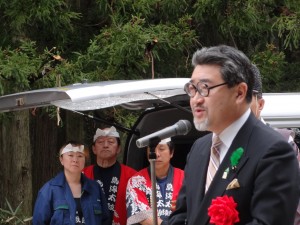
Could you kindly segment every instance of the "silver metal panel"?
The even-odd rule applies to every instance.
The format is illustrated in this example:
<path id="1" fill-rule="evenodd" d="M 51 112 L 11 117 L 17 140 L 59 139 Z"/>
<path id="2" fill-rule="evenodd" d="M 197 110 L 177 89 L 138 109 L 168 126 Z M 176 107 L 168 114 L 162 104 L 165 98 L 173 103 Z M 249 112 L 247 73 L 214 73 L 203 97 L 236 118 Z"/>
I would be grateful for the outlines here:
<path id="1" fill-rule="evenodd" d="M 190 80 L 187 78 L 165 78 L 163 79 L 139 80 L 129 80 L 107 81 L 83 84 L 77 84 L 61 87 L 35 90 L 8 95 L 0 97 L 0 112 L 20 110 L 28 108 L 54 105 L 62 108 L 81 111 L 99 109 L 136 101 L 154 99 L 154 97 L 144 93 L 149 92 L 159 95 L 162 98 L 170 97 L 176 95 L 180 95 L 184 94 L 183 85 Z"/>
<path id="2" fill-rule="evenodd" d="M 263 97 L 265 100 L 265 104 L 261 114 L 262 118 L 273 127 L 283 128 L 284 127 L 300 127 L 300 93 L 263 93 Z"/>

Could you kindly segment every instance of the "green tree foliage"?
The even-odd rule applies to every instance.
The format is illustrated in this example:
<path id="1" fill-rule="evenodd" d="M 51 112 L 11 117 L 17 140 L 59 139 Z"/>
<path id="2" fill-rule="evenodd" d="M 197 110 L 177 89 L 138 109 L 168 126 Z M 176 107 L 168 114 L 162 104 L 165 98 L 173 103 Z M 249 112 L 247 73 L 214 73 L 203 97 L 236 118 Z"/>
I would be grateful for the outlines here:
<path id="1" fill-rule="evenodd" d="M 296 4 L 296 1 L 290 1 L 292 2 L 287 2 L 287 5 L 281 5 L 277 10 L 280 14 L 281 15 L 276 18 L 276 20 L 273 25 L 273 28 L 278 31 L 278 36 L 282 39 L 284 48 L 288 48 L 292 50 L 293 52 L 293 49 L 297 49 L 299 48 L 300 40 L 300 32 L 299 21 L 300 19 L 299 4 Z"/>
<path id="2" fill-rule="evenodd" d="M 49 1 L 45 0 L 36 1 L 26 0 L 15 0 L 9 1 L 1 0 L 0 3 L 1 10 L 3 14 L 1 19 L 2 23 L 2 33 L 6 34 L 2 45 L 11 45 L 11 38 L 13 39 L 13 43 L 18 46 L 20 40 L 32 40 L 37 41 L 42 48 L 48 45 L 53 45 L 62 46 L 68 43 L 72 37 L 74 31 L 73 29 L 72 20 L 78 19 L 80 14 L 70 10 L 70 5 L 67 4 L 66 1 L 58 0 Z"/>
<path id="3" fill-rule="evenodd" d="M 1 76 L 0 90 L 1 94 L 6 93 L 17 92 L 21 90 L 25 90 L 30 88 L 28 77 L 32 74 L 35 74 L 37 70 L 37 67 L 40 63 L 39 56 L 36 54 L 33 43 L 22 43 L 19 48 L 15 49 L 7 48 L 0 52 L 0 58 L 1 62 L 0 66 Z"/>
<path id="4" fill-rule="evenodd" d="M 283 52 L 278 51 L 274 45 L 268 45 L 266 50 L 261 52 L 257 52 L 253 57 L 253 61 L 260 69 L 261 74 L 272 74 L 272 76 L 264 76 L 262 77 L 263 83 L 263 87 L 266 92 L 280 92 L 282 84 L 279 81 L 281 80 L 282 72 L 286 67 L 285 56 Z M 288 89 L 284 91 L 288 92 Z"/>
<path id="5" fill-rule="evenodd" d="M 170 70 L 167 76 L 176 76 L 176 65 L 183 65 L 176 56 L 188 49 L 195 41 L 195 32 L 191 31 L 189 27 L 184 22 L 180 20 L 175 24 L 171 24 L 145 25 L 145 19 L 133 16 L 128 22 L 116 21 L 111 27 L 102 29 L 101 33 L 95 37 L 87 51 L 87 54 L 80 54 L 78 61 L 83 72 L 94 73 L 93 79 L 97 80 L 106 79 L 128 79 L 151 78 L 151 54 L 153 54 L 153 58 L 160 63 L 156 68 L 161 77 L 167 77 L 162 73 Z M 161 61 L 172 62 L 174 65 L 168 65 L 169 69 L 165 68 L 161 68 Z M 168 60 L 163 60 L 161 56 L 170 55 Z M 184 76 L 180 74 L 177 76 Z"/>
<path id="6" fill-rule="evenodd" d="M 224 1 L 214 0 L 202 0 L 196 2 L 193 8 L 195 9 L 193 16 L 195 25 L 202 33 L 197 33 L 199 37 L 199 41 L 205 45 L 214 45 L 220 43 L 225 43 L 236 47 L 247 53 L 259 67 L 262 73 L 264 80 L 264 91 L 272 92 L 279 91 L 293 91 L 300 90 L 299 85 L 292 80 L 299 74 L 299 69 L 292 71 L 292 74 L 286 74 L 290 67 L 296 68 L 293 65 L 299 61 L 299 50 L 300 20 L 299 16 L 300 8 L 299 4 L 295 0 L 279 1 L 268 0 L 260 1 L 256 0 L 236 1 L 228 0 Z M 288 86 L 282 85 L 290 83 Z"/>
<path id="7" fill-rule="evenodd" d="M 221 44 L 233 45 L 244 51 L 260 65 L 265 77 L 271 76 L 275 73 L 269 73 L 265 62 L 257 62 L 263 52 L 269 53 L 268 46 L 274 46 L 273 52 L 278 52 L 270 55 L 270 60 L 284 66 L 276 67 L 278 76 L 264 79 L 280 83 L 288 67 L 297 62 L 300 32 L 299 27 L 299 5 L 293 0 L 282 1 L 268 0 L 260 1 L 254 0 L 238 1 L 228 0 L 224 1 L 216 0 L 185 1 L 149 0 L 135 1 L 131 0 L 115 1 L 64 1 L 60 0 L 48 1 L 44 0 L 39 2 L 26 0 L 18 1 L 8 1 L 0 0 L 2 22 L 1 27 L 2 44 L 0 63 L 1 80 L 0 89 L 1 93 L 10 93 L 22 90 L 63 85 L 81 81 L 85 79 L 92 81 L 119 79 L 133 79 L 167 77 L 185 77 L 190 75 L 190 57 L 197 47 Z M 58 56 L 62 59 L 57 61 L 53 56 Z M 272 88 L 274 82 L 267 85 Z M 296 85 L 290 90 L 297 90 Z M 14 85 L 6 85 L 13 81 Z M 278 58 L 277 54 L 285 56 Z"/>

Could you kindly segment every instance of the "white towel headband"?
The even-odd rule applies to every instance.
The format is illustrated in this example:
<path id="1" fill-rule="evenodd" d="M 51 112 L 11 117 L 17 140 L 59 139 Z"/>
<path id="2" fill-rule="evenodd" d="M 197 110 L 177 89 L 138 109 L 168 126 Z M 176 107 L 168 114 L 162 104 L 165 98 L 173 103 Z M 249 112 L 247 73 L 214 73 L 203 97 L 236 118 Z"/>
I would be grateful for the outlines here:
<path id="1" fill-rule="evenodd" d="M 119 138 L 120 136 L 115 127 L 113 125 L 112 127 L 103 129 L 103 130 L 98 128 L 96 131 L 95 136 L 94 134 L 93 142 L 95 142 L 98 137 L 105 136 L 110 136 Z"/>
<path id="2" fill-rule="evenodd" d="M 72 152 L 70 151 L 75 152 L 79 152 L 84 153 L 84 145 L 76 146 L 72 146 L 72 144 L 69 144 L 65 146 L 62 151 L 60 155 L 65 154 L 63 153 Z"/>
<path id="3" fill-rule="evenodd" d="M 159 144 L 166 144 L 171 141 L 171 138 L 168 138 L 161 140 Z"/>

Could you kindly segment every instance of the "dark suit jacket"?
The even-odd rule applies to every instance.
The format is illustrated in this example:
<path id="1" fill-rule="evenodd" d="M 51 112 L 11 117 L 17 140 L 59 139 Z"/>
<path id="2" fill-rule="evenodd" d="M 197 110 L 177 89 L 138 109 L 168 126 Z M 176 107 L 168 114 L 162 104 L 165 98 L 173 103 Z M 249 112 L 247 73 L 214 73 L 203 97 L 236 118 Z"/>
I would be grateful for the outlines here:
<path id="1" fill-rule="evenodd" d="M 234 139 L 213 180 L 207 193 L 205 195 L 205 188 L 206 176 L 209 159 L 212 135 L 211 133 L 197 140 L 194 144 L 188 156 L 185 171 L 185 177 L 182 188 L 177 200 L 177 209 L 171 215 L 169 219 L 169 224 L 174 225 L 185 224 L 186 219 L 188 225 L 205 225 L 209 224 L 208 208 L 215 197 L 225 195 L 232 196 L 237 204 L 237 210 L 239 213 L 240 222 L 235 224 L 242 225 L 292 225 L 300 195 L 300 179 L 299 170 L 296 158 L 292 148 L 278 133 L 258 120 L 251 114 Z M 235 171 L 231 170 L 225 180 L 222 176 L 226 168 L 230 167 L 230 155 L 240 146 L 244 149 L 244 153 L 241 158 Z M 235 178 L 237 178 L 241 188 L 226 190 L 227 185 Z"/>

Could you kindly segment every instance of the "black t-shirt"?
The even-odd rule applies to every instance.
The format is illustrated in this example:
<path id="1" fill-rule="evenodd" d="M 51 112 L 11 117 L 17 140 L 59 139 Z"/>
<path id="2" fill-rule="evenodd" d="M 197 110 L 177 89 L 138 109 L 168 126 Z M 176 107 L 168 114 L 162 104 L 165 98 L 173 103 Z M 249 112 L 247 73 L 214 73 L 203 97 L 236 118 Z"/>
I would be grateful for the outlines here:
<path id="1" fill-rule="evenodd" d="M 82 209 L 81 205 L 80 198 L 74 198 L 75 200 L 76 205 L 76 209 L 75 224 L 77 225 L 81 225 L 85 224 L 85 220 L 83 216 Z"/>
<path id="2" fill-rule="evenodd" d="M 100 184 L 103 189 L 103 191 L 105 194 L 110 214 L 110 218 L 108 224 L 112 224 L 113 215 L 114 213 L 114 209 L 116 198 L 118 185 L 120 180 L 121 168 L 120 162 L 116 162 L 115 164 L 110 167 L 106 168 L 101 167 L 97 165 L 95 165 L 94 170 L 94 179 L 101 182 L 100 183 Z"/>

